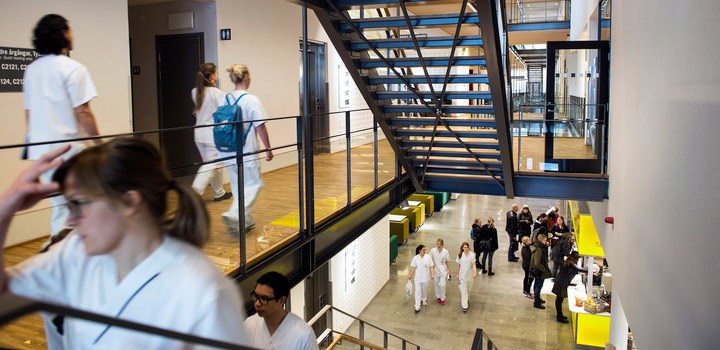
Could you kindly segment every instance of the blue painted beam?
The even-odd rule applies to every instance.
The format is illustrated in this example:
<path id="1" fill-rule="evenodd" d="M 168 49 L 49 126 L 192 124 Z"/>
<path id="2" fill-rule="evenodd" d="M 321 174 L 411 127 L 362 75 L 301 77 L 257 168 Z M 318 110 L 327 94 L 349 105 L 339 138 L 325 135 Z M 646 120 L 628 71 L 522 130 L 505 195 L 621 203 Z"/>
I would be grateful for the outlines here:
<path id="1" fill-rule="evenodd" d="M 453 100 L 458 99 L 491 99 L 491 95 L 489 91 L 446 91 L 445 95 L 445 99 Z M 376 97 L 381 100 L 390 99 L 417 99 L 417 96 L 413 93 L 409 91 L 383 91 L 377 93 Z M 433 97 L 431 91 L 416 91 L 425 99 L 430 101 Z M 437 91 L 438 99 L 440 96 L 440 91 Z"/>
<path id="2" fill-rule="evenodd" d="M 497 135 L 495 131 L 475 130 L 454 130 L 454 132 L 458 137 L 465 138 L 487 138 L 496 139 Z M 402 136 L 420 136 L 431 137 L 433 133 L 433 129 L 396 129 L 395 131 L 397 135 Z M 453 134 L 446 129 L 438 129 L 436 133 L 436 137 L 454 137 Z"/>
<path id="3" fill-rule="evenodd" d="M 401 16 L 395 17 L 369 18 L 352 20 L 352 22 L 358 29 L 376 29 L 399 28 L 407 28 L 407 23 L 405 18 Z M 413 16 L 410 17 L 410 23 L 414 28 L 423 27 L 457 25 L 459 18 L 459 14 L 439 14 L 441 15 Z M 466 13 L 463 19 L 463 24 L 479 24 L 477 13 Z M 348 24 L 343 22 L 340 26 L 340 30 L 345 32 L 352 31 L 352 27 Z"/>
<path id="4" fill-rule="evenodd" d="M 455 84 L 488 83 L 487 75 L 474 74 L 472 75 L 451 75 L 448 80 L 448 83 Z M 394 75 L 380 75 L 378 76 L 372 76 L 368 78 L 368 83 L 371 85 L 386 84 L 402 84 L 403 82 Z M 426 84 L 428 79 L 423 75 L 409 75 L 402 77 L 413 84 Z M 430 78 L 431 83 L 436 84 L 440 84 L 444 82 L 444 75 L 431 75 Z"/>
<path id="5" fill-rule="evenodd" d="M 601 28 L 610 28 L 611 26 L 611 20 L 607 19 L 603 19 L 602 21 L 601 19 Z"/>
<path id="6" fill-rule="evenodd" d="M 609 183 L 608 179 L 579 177 L 555 176 L 551 174 L 541 176 L 525 175 L 518 175 L 514 176 L 515 193 L 517 196 L 543 198 L 587 200 L 597 201 L 608 199 L 608 189 Z"/>
<path id="7" fill-rule="evenodd" d="M 467 146 L 471 149 L 490 149 L 499 150 L 499 144 L 496 142 L 472 142 L 464 141 Z M 420 139 L 422 140 L 401 140 L 401 145 L 404 147 L 430 147 L 430 140 Z M 454 141 L 441 141 L 435 140 L 433 143 L 433 147 L 450 148 L 462 148 L 464 149 L 463 145 L 458 142 Z"/>
<path id="8" fill-rule="evenodd" d="M 486 114 L 490 115 L 494 113 L 494 110 L 492 106 L 464 106 L 446 105 L 442 107 L 442 112 L 446 113 L 457 114 L 471 113 L 478 114 Z M 385 113 L 423 113 L 432 112 L 424 105 L 385 105 L 381 107 Z"/>
<path id="9" fill-rule="evenodd" d="M 486 62 L 485 58 L 480 56 L 457 56 L 452 61 L 452 66 L 484 66 Z M 394 67 L 421 67 L 422 64 L 419 58 L 409 57 L 407 58 L 391 58 L 385 59 Z M 450 63 L 450 59 L 447 57 L 428 57 L 424 58 L 425 66 L 440 67 L 447 67 Z M 359 65 L 361 69 L 378 68 L 383 68 L 387 67 L 384 61 L 377 59 L 361 59 Z"/>
<path id="10" fill-rule="evenodd" d="M 442 118 L 446 123 L 452 127 L 457 126 L 493 128 L 495 128 L 495 118 L 475 118 L 469 119 L 447 118 Z M 390 125 L 397 126 L 434 126 L 436 119 L 433 117 L 396 117 L 389 120 Z"/>
<path id="11" fill-rule="evenodd" d="M 425 180 L 425 184 L 428 190 L 432 191 L 451 192 L 473 194 L 479 194 L 505 196 L 506 194 L 505 190 L 489 177 L 483 178 L 474 178 L 451 176 L 433 175 L 428 173 Z"/>
<path id="12" fill-rule="evenodd" d="M 362 51 L 369 50 L 371 46 L 380 49 L 414 49 L 415 46 L 411 38 L 392 38 L 388 39 L 379 39 L 369 40 L 370 44 L 360 41 L 351 42 L 350 49 L 353 51 Z M 445 36 L 447 37 L 437 37 L 417 38 L 419 48 L 436 48 L 451 47 L 453 44 L 453 37 Z M 462 36 L 458 38 L 458 47 L 477 46 L 482 46 L 482 40 L 481 36 Z"/>
<path id="13" fill-rule="evenodd" d="M 483 170 L 482 166 L 474 159 L 470 160 L 454 159 L 441 159 L 431 158 L 429 161 L 429 165 L 443 167 L 448 167 L 467 168 L 470 170 Z M 485 165 L 489 168 L 494 170 L 501 171 L 502 164 L 499 160 L 485 159 L 481 159 Z M 425 157 L 414 157 L 410 159 L 414 164 L 418 164 L 422 165 L 425 161 Z"/>
<path id="14" fill-rule="evenodd" d="M 558 21 L 556 22 L 547 22 L 525 23 L 521 23 L 507 24 L 508 32 L 529 31 L 538 31 L 553 30 L 570 29 L 570 21 Z"/>

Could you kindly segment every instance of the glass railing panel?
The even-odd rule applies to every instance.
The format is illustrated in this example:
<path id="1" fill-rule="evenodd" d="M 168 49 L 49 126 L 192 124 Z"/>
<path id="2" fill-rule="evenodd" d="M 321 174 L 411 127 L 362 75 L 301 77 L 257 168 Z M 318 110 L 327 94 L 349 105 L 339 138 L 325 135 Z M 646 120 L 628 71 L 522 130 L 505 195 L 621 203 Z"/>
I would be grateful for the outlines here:
<path id="1" fill-rule="evenodd" d="M 5 349 L 48 349 L 47 341 L 43 325 L 43 320 L 39 313 L 32 313 L 0 326 L 0 348 Z"/>
<path id="2" fill-rule="evenodd" d="M 382 187 L 384 185 L 394 180 L 396 168 L 396 156 L 389 142 L 380 128 L 378 126 L 377 132 L 378 140 L 377 144 L 378 164 L 378 186 Z"/>
<path id="3" fill-rule="evenodd" d="M 547 22 L 568 21 L 570 18 L 570 0 L 511 0 L 506 0 L 506 10 L 507 20 L 509 24 L 522 23 L 534 23 Z"/>
<path id="4" fill-rule="evenodd" d="M 329 151 L 322 153 L 317 152 L 313 155 L 314 169 L 314 221 L 317 223 L 328 219 L 341 209 L 347 206 L 347 155 L 344 113 L 336 115 L 340 117 L 331 116 L 331 125 L 338 125 L 330 128 L 331 132 L 333 136 L 328 137 L 330 147 Z"/>
<path id="5" fill-rule="evenodd" d="M 351 201 L 356 201 L 374 192 L 375 184 L 375 146 L 373 128 L 374 120 L 371 111 L 359 111 L 351 114 L 350 122 L 351 172 L 351 183 L 350 187 L 351 195 Z"/>

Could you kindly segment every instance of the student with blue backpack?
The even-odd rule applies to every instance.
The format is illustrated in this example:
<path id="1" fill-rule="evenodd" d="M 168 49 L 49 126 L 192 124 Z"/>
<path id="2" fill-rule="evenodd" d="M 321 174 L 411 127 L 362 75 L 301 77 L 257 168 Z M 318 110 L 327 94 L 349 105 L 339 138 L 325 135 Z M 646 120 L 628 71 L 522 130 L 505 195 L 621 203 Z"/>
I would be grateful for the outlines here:
<path id="1" fill-rule="evenodd" d="M 261 102 L 258 97 L 247 92 L 251 82 L 249 70 L 245 65 L 235 64 L 226 69 L 231 80 L 235 85 L 235 89 L 225 96 L 225 106 L 220 106 L 214 115 L 215 123 L 228 122 L 228 111 L 232 111 L 230 117 L 246 123 L 238 124 L 229 124 L 222 126 L 215 126 L 213 131 L 215 143 L 222 157 L 232 156 L 236 154 L 235 149 L 242 147 L 242 154 L 253 153 L 259 150 L 258 137 L 266 147 L 266 158 L 269 162 L 273 157 L 268 134 L 264 121 L 267 117 Z M 252 207 L 263 185 L 260 174 L 259 158 L 257 154 L 243 156 L 245 227 L 243 228 L 244 232 L 250 231 L 256 226 L 251 214 Z M 233 196 L 233 203 L 227 211 L 221 215 L 231 233 L 239 233 L 238 169 L 235 158 L 226 161 L 230 177 Z M 237 145 L 238 139 L 243 145 Z"/>

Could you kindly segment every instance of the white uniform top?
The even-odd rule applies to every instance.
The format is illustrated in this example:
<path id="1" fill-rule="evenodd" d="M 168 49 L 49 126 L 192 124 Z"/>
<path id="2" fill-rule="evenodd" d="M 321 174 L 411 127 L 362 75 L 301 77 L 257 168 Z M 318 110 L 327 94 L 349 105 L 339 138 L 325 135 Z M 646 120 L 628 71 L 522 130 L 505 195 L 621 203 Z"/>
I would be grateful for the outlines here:
<path id="1" fill-rule="evenodd" d="M 30 64 L 24 74 L 23 90 L 24 94 L 24 108 L 29 111 L 28 136 L 28 142 L 40 142 L 76 138 L 88 136 L 84 134 L 78 123 L 74 114 L 74 108 L 83 105 L 98 95 L 87 68 L 80 63 L 64 55 L 57 55 L 49 54 L 40 57 Z M 28 159 L 37 159 L 43 154 L 62 145 L 60 144 L 50 144 L 30 147 L 28 151 Z"/>
<path id="2" fill-rule="evenodd" d="M 450 259 L 448 250 L 444 248 L 440 252 L 435 246 L 430 252 L 430 256 L 431 256 L 435 267 L 438 271 L 436 272 L 443 275 L 443 276 L 447 274 L 447 263 Z"/>
<path id="3" fill-rule="evenodd" d="M 196 111 L 196 126 L 214 124 L 213 114 L 217 109 L 217 107 L 225 104 L 225 94 L 222 90 L 211 86 L 204 89 L 204 97 L 202 106 Z M 207 127 L 203 128 L 198 128 L 194 130 L 194 137 L 196 142 L 214 144 L 213 131 L 213 127 Z M 194 104 L 197 104 L 197 88 L 193 88 L 191 91 L 191 97 Z"/>
<path id="4" fill-rule="evenodd" d="M 315 350 L 319 349 L 314 331 L 303 319 L 292 313 L 288 313 L 272 336 L 269 333 L 264 319 L 257 314 L 252 315 L 245 320 L 244 324 L 249 336 L 251 347 L 255 347 L 260 349 L 283 350 L 287 349 L 300 350 Z"/>
<path id="5" fill-rule="evenodd" d="M 414 281 L 423 283 L 424 282 L 428 282 L 430 279 L 430 268 L 434 266 L 432 258 L 426 253 L 422 258 L 419 254 L 414 256 L 411 262 L 410 266 L 416 268 L 414 277 Z"/>
<path id="6" fill-rule="evenodd" d="M 34 256 L 22 263 L 8 269 L 10 291 L 16 294 L 153 326 L 232 343 L 248 344 L 248 338 L 244 329 L 238 326 L 244 319 L 243 302 L 237 287 L 229 280 L 224 277 L 200 250 L 175 238 L 166 237 L 160 246 L 135 268 L 119 283 L 114 259 L 107 255 L 89 256 L 85 254 L 83 241 L 76 234 L 72 234 L 47 252 Z M 65 318 L 63 339 L 65 349 L 172 349 L 189 348 L 186 344 L 158 336 L 152 336 L 143 333 L 72 318 Z"/>
<path id="7" fill-rule="evenodd" d="M 265 111 L 259 98 L 254 95 L 248 93 L 244 90 L 236 90 L 229 93 L 230 103 L 234 103 L 237 98 L 242 94 L 247 94 L 239 100 L 238 104 L 241 108 L 243 121 L 255 121 L 251 124 L 247 123 L 243 125 L 243 129 L 247 130 L 248 126 L 252 128 L 248 133 L 245 144 L 243 148 L 243 153 L 256 152 L 259 148 L 256 132 L 255 128 L 265 123 L 265 121 L 256 121 L 267 118 Z M 243 161 L 249 163 L 245 165 L 253 165 L 258 166 L 256 160 L 260 157 L 257 154 L 244 157 Z M 220 152 L 220 157 L 227 157 L 235 154 L 235 152 Z M 226 105 L 227 102 L 224 96 L 222 105 Z M 232 162 L 234 165 L 234 158 Z"/>
<path id="8" fill-rule="evenodd" d="M 471 278 L 473 269 L 473 265 L 475 261 L 475 253 L 471 251 L 466 254 L 464 251 L 461 255 L 461 257 L 456 259 L 456 262 L 460 265 L 459 270 L 459 278 L 465 280 Z"/>

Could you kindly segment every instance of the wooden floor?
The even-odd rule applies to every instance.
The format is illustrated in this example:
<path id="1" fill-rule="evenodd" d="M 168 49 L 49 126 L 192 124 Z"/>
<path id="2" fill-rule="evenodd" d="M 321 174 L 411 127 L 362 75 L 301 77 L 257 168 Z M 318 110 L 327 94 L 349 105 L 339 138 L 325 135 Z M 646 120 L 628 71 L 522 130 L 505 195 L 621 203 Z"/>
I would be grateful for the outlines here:
<path id="1" fill-rule="evenodd" d="M 248 264 L 251 265 L 284 243 L 298 238 L 298 179 L 297 166 L 291 166 L 261 174 L 264 185 L 253 208 L 253 215 L 257 227 L 246 234 Z M 347 204 L 346 153 L 343 151 L 331 154 L 315 155 L 315 222 L 325 219 Z M 239 266 L 239 236 L 229 233 L 221 219 L 221 214 L 231 205 L 231 201 L 213 202 L 211 192 L 206 190 L 205 198 L 211 217 L 211 237 L 204 250 L 223 272 L 229 273 Z M 0 347 L 24 349 L 41 349 L 46 347 L 43 327 L 39 316 L 30 316 L 0 328 Z M 351 199 L 355 200 L 371 192 L 374 186 L 374 155 L 372 143 L 351 148 Z M 384 139 L 379 141 L 378 154 L 378 184 L 383 184 L 393 179 L 395 156 L 388 142 Z M 6 266 L 12 266 L 35 254 L 46 239 L 41 238 L 19 245 L 6 248 L 4 253 Z M 582 140 L 555 138 L 555 152 L 570 157 L 581 157 L 591 155 L 591 151 L 582 145 Z M 522 163 L 528 157 L 535 159 L 535 171 L 538 161 L 544 159 L 544 137 L 522 137 Z M 517 170 L 517 136 L 513 148 L 515 166 Z"/>

